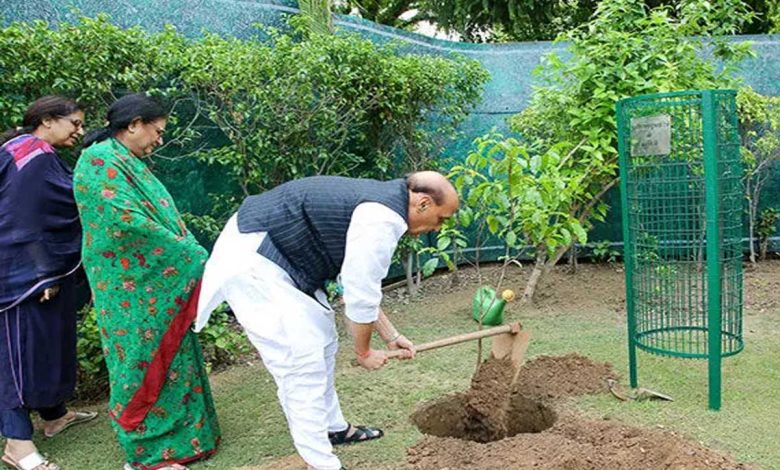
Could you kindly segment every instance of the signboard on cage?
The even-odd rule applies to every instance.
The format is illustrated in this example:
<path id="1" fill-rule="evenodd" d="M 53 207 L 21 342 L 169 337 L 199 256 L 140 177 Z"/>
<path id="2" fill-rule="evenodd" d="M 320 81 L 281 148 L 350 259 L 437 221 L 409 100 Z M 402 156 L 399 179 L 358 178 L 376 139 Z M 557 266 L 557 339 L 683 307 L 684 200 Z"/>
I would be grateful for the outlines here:
<path id="1" fill-rule="evenodd" d="M 671 115 L 662 114 L 660 115 L 641 117 L 631 119 L 631 156 L 654 156 L 669 155 L 671 151 Z"/>

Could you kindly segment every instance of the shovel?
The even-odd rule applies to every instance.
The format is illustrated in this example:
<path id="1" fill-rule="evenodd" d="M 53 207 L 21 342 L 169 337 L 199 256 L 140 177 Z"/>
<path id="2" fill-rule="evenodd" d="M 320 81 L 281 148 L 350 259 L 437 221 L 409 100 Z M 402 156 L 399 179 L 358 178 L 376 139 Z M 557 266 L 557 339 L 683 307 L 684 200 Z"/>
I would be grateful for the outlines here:
<path id="1" fill-rule="evenodd" d="M 524 355 L 529 345 L 530 333 L 524 330 L 519 322 L 509 324 L 445 338 L 430 342 L 416 345 L 415 350 L 419 352 L 436 349 L 488 337 L 493 337 L 491 352 L 493 357 L 497 359 L 508 359 L 517 372 L 523 361 Z M 387 358 L 396 358 L 404 353 L 400 350 L 387 351 Z"/>
<path id="2" fill-rule="evenodd" d="M 613 379 L 608 379 L 606 380 L 610 393 L 621 401 L 629 401 L 634 400 L 639 401 L 656 399 L 654 400 L 674 401 L 672 397 L 657 391 L 640 387 L 629 393 L 626 393 L 620 385 Z"/>

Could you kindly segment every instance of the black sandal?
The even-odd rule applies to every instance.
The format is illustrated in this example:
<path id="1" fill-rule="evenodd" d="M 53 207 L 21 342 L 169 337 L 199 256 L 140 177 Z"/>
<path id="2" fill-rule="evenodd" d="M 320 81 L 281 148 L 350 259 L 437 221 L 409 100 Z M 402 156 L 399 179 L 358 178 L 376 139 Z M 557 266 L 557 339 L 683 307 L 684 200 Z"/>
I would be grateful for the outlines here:
<path id="1" fill-rule="evenodd" d="M 354 426 L 355 430 L 353 434 L 347 437 L 349 430 L 353 427 L 349 423 L 345 430 L 337 432 L 330 432 L 327 434 L 332 445 L 342 445 L 363 442 L 376 439 L 383 437 L 384 433 L 381 429 L 364 426 Z"/>

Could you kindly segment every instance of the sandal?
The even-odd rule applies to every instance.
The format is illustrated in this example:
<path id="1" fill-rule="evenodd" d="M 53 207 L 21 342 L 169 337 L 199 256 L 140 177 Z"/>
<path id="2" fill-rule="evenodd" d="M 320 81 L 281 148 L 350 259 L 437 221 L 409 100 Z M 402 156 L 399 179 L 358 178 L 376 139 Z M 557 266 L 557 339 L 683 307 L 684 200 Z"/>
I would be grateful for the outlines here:
<path id="1" fill-rule="evenodd" d="M 59 466 L 44 459 L 40 453 L 36 451 L 24 457 L 18 461 L 14 461 L 11 457 L 5 454 L 0 458 L 1 462 L 10 468 L 18 470 L 60 470 Z"/>
<path id="2" fill-rule="evenodd" d="M 68 428 L 74 425 L 90 421 L 94 419 L 98 416 L 97 412 L 92 411 L 90 412 L 74 412 L 74 416 L 73 419 L 65 423 L 61 428 L 56 431 L 51 433 L 44 431 L 44 436 L 47 438 L 51 438 L 62 432 Z"/>
<path id="3" fill-rule="evenodd" d="M 349 431 L 353 426 L 350 423 L 345 430 L 337 432 L 329 432 L 328 437 L 332 445 L 340 445 L 356 443 L 367 441 L 380 438 L 385 434 L 381 429 L 364 426 L 354 426 L 354 430 L 353 434 L 348 436 Z"/>

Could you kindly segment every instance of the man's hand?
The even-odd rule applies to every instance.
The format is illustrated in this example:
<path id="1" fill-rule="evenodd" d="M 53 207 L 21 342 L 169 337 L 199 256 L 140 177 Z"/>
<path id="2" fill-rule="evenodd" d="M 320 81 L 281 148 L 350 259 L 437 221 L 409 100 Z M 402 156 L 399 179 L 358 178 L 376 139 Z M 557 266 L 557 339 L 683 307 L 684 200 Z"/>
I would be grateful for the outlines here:
<path id="1" fill-rule="evenodd" d="M 381 368 L 385 365 L 387 361 L 387 357 L 385 352 L 380 350 L 369 349 L 367 355 L 362 356 L 359 354 L 357 354 L 357 360 L 360 365 L 364 368 L 368 370 L 377 370 Z"/>
<path id="2" fill-rule="evenodd" d="M 53 286 L 45 288 L 43 294 L 40 299 L 39 302 L 43 303 L 44 302 L 50 300 L 56 296 L 60 289 L 60 287 L 56 285 Z"/>
<path id="3" fill-rule="evenodd" d="M 411 359 L 415 357 L 416 351 L 413 343 L 409 339 L 402 335 L 399 335 L 396 339 L 392 341 L 387 344 L 388 349 L 393 350 L 403 350 L 404 354 L 398 357 L 401 359 Z"/>

